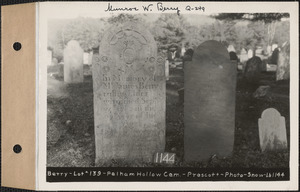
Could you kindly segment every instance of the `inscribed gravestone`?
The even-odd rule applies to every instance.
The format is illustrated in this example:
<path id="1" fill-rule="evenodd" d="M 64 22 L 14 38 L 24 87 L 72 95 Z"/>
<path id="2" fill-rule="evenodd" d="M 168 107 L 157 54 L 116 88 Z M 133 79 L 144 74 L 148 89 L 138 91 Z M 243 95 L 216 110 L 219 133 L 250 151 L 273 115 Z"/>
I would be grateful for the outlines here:
<path id="1" fill-rule="evenodd" d="M 260 78 L 261 69 L 262 65 L 262 62 L 260 58 L 256 56 L 253 57 L 247 61 L 244 73 L 244 77 L 247 82 L 255 84 L 259 82 Z"/>
<path id="2" fill-rule="evenodd" d="M 260 146 L 262 151 L 271 150 L 287 149 L 287 139 L 285 122 L 285 118 L 281 116 L 279 112 L 275 109 L 273 108 L 269 108 L 265 110 L 264 110 L 261 117 L 258 121 L 259 126 L 259 130 Z"/>
<path id="3" fill-rule="evenodd" d="M 94 54 L 93 65 L 94 116 L 96 144 L 96 163 L 103 163 L 108 162 L 113 159 L 131 162 L 140 162 L 145 161 L 149 162 L 153 160 L 153 155 L 157 152 L 163 152 L 165 145 L 165 107 L 166 103 L 165 72 L 165 66 L 164 59 L 157 56 L 157 48 L 155 40 L 149 32 L 143 26 L 136 23 L 127 23 L 121 26 L 110 28 L 104 35 L 100 44 L 99 54 Z"/>
<path id="4" fill-rule="evenodd" d="M 235 99 L 236 77 L 236 67 L 231 62 L 226 48 L 220 43 L 216 41 L 206 41 L 199 46 L 194 52 L 191 63 L 185 66 L 184 87 L 185 92 L 184 99 L 184 122 L 185 126 L 184 139 L 184 153 L 186 161 L 196 161 L 207 160 L 211 156 L 215 154 L 222 156 L 226 156 L 230 154 L 233 149 L 235 122 Z"/>
<path id="5" fill-rule="evenodd" d="M 64 81 L 68 83 L 78 83 L 83 82 L 83 51 L 78 42 L 74 40 L 72 40 L 68 42 L 67 46 L 64 50 Z"/>

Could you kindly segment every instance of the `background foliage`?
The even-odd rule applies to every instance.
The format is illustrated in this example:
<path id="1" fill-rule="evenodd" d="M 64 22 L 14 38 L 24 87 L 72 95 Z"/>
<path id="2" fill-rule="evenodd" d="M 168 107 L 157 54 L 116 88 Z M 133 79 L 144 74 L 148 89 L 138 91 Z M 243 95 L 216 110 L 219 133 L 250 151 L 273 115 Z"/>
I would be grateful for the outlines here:
<path id="1" fill-rule="evenodd" d="M 95 19 L 97 18 L 86 18 L 80 17 L 75 19 L 61 20 L 53 20 L 49 21 L 48 34 L 48 47 L 53 50 L 53 57 L 57 58 L 58 62 L 63 61 L 63 50 L 67 43 L 73 39 L 78 41 L 83 49 L 87 52 L 91 51 L 93 47 L 97 47 L 105 31 L 110 27 L 129 21 L 134 21 L 143 24 L 153 35 L 156 41 L 160 52 L 165 52 L 170 49 L 179 49 L 183 46 L 187 49 L 196 47 L 206 40 L 216 40 L 221 42 L 226 46 L 233 44 L 238 54 L 242 48 L 249 49 L 254 49 L 258 46 L 263 47 L 265 50 L 269 44 L 277 43 L 280 47 L 284 42 L 289 41 L 290 22 L 288 21 L 289 14 L 269 13 L 246 14 L 244 13 L 226 13 L 213 16 L 201 16 L 198 21 L 188 17 L 196 17 L 192 15 L 161 14 L 157 16 L 142 14 L 135 15 L 121 14 L 107 18 Z M 210 22 L 199 22 L 206 20 Z"/>

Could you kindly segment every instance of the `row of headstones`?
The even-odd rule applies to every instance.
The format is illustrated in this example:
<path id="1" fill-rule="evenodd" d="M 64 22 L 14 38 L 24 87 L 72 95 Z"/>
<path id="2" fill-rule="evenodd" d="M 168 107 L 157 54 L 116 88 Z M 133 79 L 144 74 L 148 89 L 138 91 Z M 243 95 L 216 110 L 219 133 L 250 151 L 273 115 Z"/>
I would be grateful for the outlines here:
<path id="1" fill-rule="evenodd" d="M 156 43 L 152 35 L 143 27 L 135 23 L 128 23 L 120 27 L 114 27 L 105 33 L 100 44 L 100 53 L 93 55 L 93 71 L 94 115 L 96 150 L 96 162 L 109 162 L 113 159 L 119 159 L 129 161 L 144 161 L 149 162 L 153 160 L 153 155 L 159 152 L 164 152 L 165 148 L 166 124 L 166 87 L 165 64 L 164 58 L 158 56 Z M 232 65 L 226 48 L 216 41 L 208 41 L 203 43 L 195 50 L 191 63 L 185 66 L 185 88 L 184 123 L 185 127 L 184 134 L 184 153 L 185 161 L 199 161 L 207 159 L 214 154 L 225 156 L 229 155 L 233 150 L 235 121 L 236 66 Z M 73 82 L 78 77 L 83 78 L 83 74 L 77 71 L 82 65 L 82 52 L 78 43 L 70 41 L 65 51 L 70 56 L 65 58 L 65 81 Z M 284 128 L 264 118 L 271 116 L 266 112 L 259 124 L 262 131 L 263 141 L 269 141 L 271 148 L 279 138 L 277 131 L 272 141 L 269 133 L 275 130 Z M 277 117 L 272 116 L 276 122 Z M 271 128 L 269 123 L 273 123 Z M 262 150 L 266 149 L 262 145 Z"/>
<path id="2" fill-rule="evenodd" d="M 254 53 L 252 49 L 249 49 L 247 52 L 246 49 L 242 48 L 242 49 L 240 53 L 240 62 L 245 62 L 249 59 L 251 59 L 254 55 Z M 267 48 L 267 53 L 266 51 L 267 56 L 272 56 L 273 52 L 279 49 L 277 44 L 273 44 L 271 47 L 270 44 Z M 255 51 L 255 56 L 257 56 L 261 58 L 262 59 L 264 59 L 263 49 L 260 47 L 258 47 Z M 233 45 L 229 45 L 227 49 L 229 53 L 231 52 L 236 53 L 236 51 Z M 277 58 L 275 62 L 276 64 L 277 60 Z M 274 61 L 274 59 L 271 60 Z"/>
<path id="3" fill-rule="evenodd" d="M 64 81 L 70 83 L 74 83 L 83 82 L 83 68 L 82 64 L 92 64 L 92 57 L 93 53 L 84 53 L 78 42 L 72 39 L 68 44 L 64 51 L 64 63 L 65 61 L 64 70 Z M 249 49 L 247 59 L 246 61 L 246 56 L 241 54 L 240 58 L 241 62 L 247 61 L 245 67 L 244 72 L 246 79 L 250 82 L 255 82 L 259 80 L 259 75 L 261 71 L 267 71 L 266 63 L 262 62 L 260 55 L 261 53 L 257 52 L 255 57 L 252 54 L 249 58 L 249 54 L 253 50 Z M 288 79 L 289 77 L 289 62 L 284 59 L 288 57 L 283 57 L 284 51 L 279 53 L 279 60 L 277 70 L 276 80 Z M 235 51 L 234 47 L 231 44 L 228 49 L 230 57 Z M 167 62 L 165 68 L 167 79 L 167 81 L 169 76 L 168 73 L 169 72 Z M 52 57 L 52 51 L 48 51 L 48 57 Z M 246 52 L 243 48 L 242 52 L 243 54 L 243 50 Z"/>
<path id="4" fill-rule="evenodd" d="M 253 51 L 249 48 L 248 52 L 243 48 L 240 55 L 240 63 L 243 65 L 238 65 L 238 69 L 241 66 L 246 78 L 251 81 L 254 80 L 254 82 L 259 79 L 259 73 L 268 71 L 276 71 L 276 79 L 277 81 L 281 80 L 285 80 L 289 79 L 290 75 L 290 60 L 289 43 L 285 43 L 280 51 L 277 44 L 272 45 L 272 47 L 268 45 L 268 52 L 271 57 L 271 63 L 267 65 L 266 59 L 262 52 L 262 49 L 256 49 L 254 57 Z M 238 58 L 236 55 L 233 45 L 230 45 L 227 50 L 228 50 L 231 60 L 237 60 Z"/>

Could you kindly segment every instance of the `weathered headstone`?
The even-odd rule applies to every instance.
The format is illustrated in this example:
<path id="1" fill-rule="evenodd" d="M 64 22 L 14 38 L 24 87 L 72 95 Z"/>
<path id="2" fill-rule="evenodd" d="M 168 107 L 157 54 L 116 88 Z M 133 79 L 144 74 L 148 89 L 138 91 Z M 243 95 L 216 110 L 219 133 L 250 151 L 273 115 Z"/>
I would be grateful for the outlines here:
<path id="1" fill-rule="evenodd" d="M 229 53 L 232 52 L 236 52 L 236 51 L 233 45 L 229 45 L 227 49 L 227 50 Z"/>
<path id="2" fill-rule="evenodd" d="M 181 50 L 181 56 L 182 58 L 185 54 L 186 50 L 184 44 L 185 43 L 182 43 Z"/>
<path id="3" fill-rule="evenodd" d="M 83 64 L 88 65 L 89 55 L 89 53 L 85 52 L 84 51 L 83 58 Z"/>
<path id="4" fill-rule="evenodd" d="M 258 120 L 259 130 L 260 146 L 262 151 L 275 150 L 286 149 L 287 147 L 287 138 L 286 131 L 285 118 L 281 116 L 279 112 L 275 109 L 273 108 L 269 108 L 265 110 L 264 110 L 260 119 Z"/>
<path id="5" fill-rule="evenodd" d="M 119 26 L 115 26 L 109 29 L 104 35 L 100 44 L 99 54 L 94 54 L 93 59 L 93 80 L 94 102 L 94 116 L 96 144 L 96 164 L 106 163 L 112 160 L 117 160 L 131 162 L 148 162 L 153 161 L 154 154 L 158 152 L 164 152 L 165 142 L 165 115 L 166 95 L 165 72 L 165 63 L 163 58 L 157 57 L 157 48 L 155 40 L 149 32 L 141 25 L 129 22 Z"/>
<path id="6" fill-rule="evenodd" d="M 277 69 L 276 72 L 276 79 L 277 81 L 282 80 L 286 80 L 290 78 L 290 47 L 289 43 L 282 47 L 282 48 L 278 55 Z"/>
<path id="7" fill-rule="evenodd" d="M 203 43 L 194 51 L 192 62 L 185 66 L 184 85 L 184 122 L 185 126 L 184 135 L 184 157 L 186 161 L 195 161 L 208 160 L 212 155 L 216 154 L 220 156 L 227 156 L 232 152 L 234 140 L 235 118 L 235 100 L 236 78 L 236 67 L 231 62 L 226 48 L 219 42 L 211 40 Z"/>
<path id="8" fill-rule="evenodd" d="M 243 47 L 242 50 L 241 50 L 239 58 L 240 62 L 238 67 L 240 68 L 238 69 L 244 71 L 246 65 L 247 59 L 248 61 L 248 56 L 247 52 Z"/>
<path id="9" fill-rule="evenodd" d="M 277 47 L 278 49 L 278 44 L 273 44 L 272 47 L 273 48 L 270 50 L 274 51 Z"/>
<path id="10" fill-rule="evenodd" d="M 252 58 L 253 57 L 253 53 L 252 49 L 249 49 L 247 53 L 248 55 L 248 59 Z"/>
<path id="11" fill-rule="evenodd" d="M 240 62 L 243 63 L 247 61 L 248 59 L 247 51 L 243 48 L 241 51 L 240 56 Z"/>
<path id="12" fill-rule="evenodd" d="M 267 47 L 267 55 L 270 56 L 272 55 L 272 47 L 273 46 L 269 45 Z"/>
<path id="13" fill-rule="evenodd" d="M 277 65 L 278 60 L 279 50 L 280 49 L 276 48 L 275 49 L 272 54 L 271 57 L 270 64 L 274 64 Z"/>
<path id="14" fill-rule="evenodd" d="M 261 70 L 262 72 L 266 72 L 267 70 L 267 59 L 262 59 L 262 63 Z"/>
<path id="15" fill-rule="evenodd" d="M 260 75 L 261 71 L 262 62 L 260 58 L 256 56 L 253 57 L 247 61 L 244 73 L 244 77 L 247 82 L 252 84 L 256 84 L 258 83 L 260 79 Z"/>
<path id="16" fill-rule="evenodd" d="M 83 82 L 83 51 L 78 42 L 74 40 L 72 40 L 68 42 L 67 46 L 64 51 L 64 81 L 68 83 L 78 83 Z"/>
<path id="17" fill-rule="evenodd" d="M 88 59 L 88 65 L 92 65 L 93 52 L 92 50 L 89 54 Z"/>

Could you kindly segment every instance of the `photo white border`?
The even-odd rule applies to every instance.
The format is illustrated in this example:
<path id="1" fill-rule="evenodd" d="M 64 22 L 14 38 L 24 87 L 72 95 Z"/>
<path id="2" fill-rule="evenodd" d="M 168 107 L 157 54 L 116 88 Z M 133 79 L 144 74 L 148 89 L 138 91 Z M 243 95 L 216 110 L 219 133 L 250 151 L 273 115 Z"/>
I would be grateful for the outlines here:
<path id="1" fill-rule="evenodd" d="M 291 48 L 290 67 L 290 141 L 290 181 L 269 181 L 265 182 L 257 181 L 236 181 L 208 182 L 204 181 L 192 182 L 101 182 L 70 182 L 50 183 L 46 182 L 46 157 L 47 149 L 46 145 L 47 121 L 47 65 L 38 65 L 38 86 L 37 110 L 40 113 L 37 115 L 38 133 L 37 131 L 38 144 L 37 163 L 38 169 L 36 177 L 37 179 L 37 190 L 116 190 L 121 191 L 136 190 L 140 191 L 147 190 L 208 190 L 298 190 L 298 138 L 298 105 L 299 97 L 298 93 L 299 71 L 299 41 L 298 37 L 299 33 L 299 18 L 298 2 L 162 2 L 167 6 L 177 6 L 182 10 L 180 14 L 199 14 L 224 13 L 228 12 L 237 13 L 289 12 L 290 14 L 290 44 Z M 107 7 L 108 2 L 41 2 L 37 3 L 38 21 L 38 28 L 39 34 L 37 34 L 39 46 L 39 54 L 38 63 L 46 63 L 47 53 L 47 23 L 50 18 L 70 17 L 80 11 L 83 15 L 92 13 L 101 15 L 106 14 L 104 11 Z M 125 4 L 129 7 L 144 5 L 152 3 L 155 4 L 158 2 L 111 2 L 114 6 L 119 7 Z M 184 11 L 185 5 L 204 6 L 206 12 L 190 12 Z M 156 10 L 152 13 L 159 13 Z M 114 14 L 122 13 L 118 11 Z"/>

